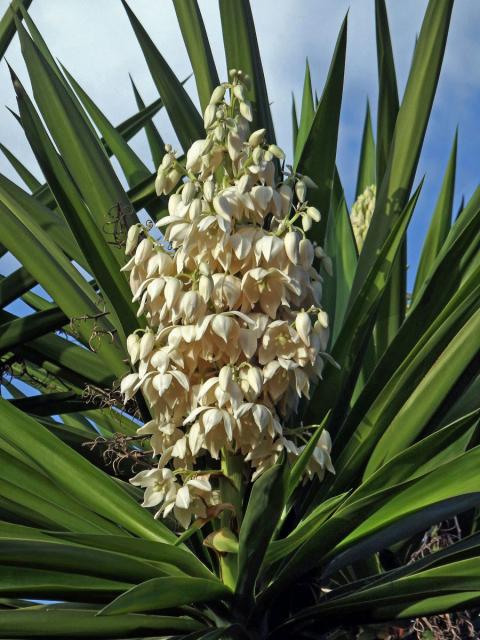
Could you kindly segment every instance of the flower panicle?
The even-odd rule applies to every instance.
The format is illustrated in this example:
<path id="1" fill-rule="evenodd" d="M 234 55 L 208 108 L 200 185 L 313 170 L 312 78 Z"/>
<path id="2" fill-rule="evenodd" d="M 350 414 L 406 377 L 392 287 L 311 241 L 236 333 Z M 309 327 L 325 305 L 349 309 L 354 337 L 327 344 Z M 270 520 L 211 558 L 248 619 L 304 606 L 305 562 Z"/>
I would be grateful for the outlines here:
<path id="1" fill-rule="evenodd" d="M 367 187 L 358 197 L 352 206 L 351 215 L 351 222 L 353 231 L 359 253 L 362 250 L 375 207 L 376 199 L 376 185 L 374 184 Z"/>
<path id="2" fill-rule="evenodd" d="M 127 348 L 134 372 L 123 378 L 121 389 L 126 401 L 140 390 L 150 406 L 153 419 L 139 429 L 139 434 L 149 436 L 158 467 L 138 473 L 130 482 L 145 488 L 144 507 L 158 507 L 157 516 L 172 514 L 183 527 L 188 527 L 192 518 L 206 518 L 221 498 L 210 470 L 225 453 L 241 455 L 252 472 L 252 481 L 276 462 L 283 451 L 292 460 L 299 456 L 310 432 L 303 430 L 301 439 L 283 426 L 294 419 L 301 399 L 309 397 L 311 387 L 321 378 L 329 336 L 328 317 L 321 304 L 323 278 L 318 269 L 330 270 L 330 263 L 322 248 L 314 245 L 307 235 L 313 223 L 320 221 L 320 212 L 307 201 L 308 190 L 316 186 L 309 177 L 295 174 L 290 166 L 280 174 L 279 162 L 284 160 L 283 150 L 267 141 L 265 128 L 250 133 L 252 106 L 247 97 L 249 80 L 241 71 L 232 70 L 230 80 L 215 89 L 204 115 L 206 137 L 191 144 L 183 165 L 168 144 L 154 184 L 158 195 L 169 195 L 167 215 L 158 222 L 168 246 L 139 224 L 129 228 L 126 251 L 130 258 L 124 268 L 129 274 L 133 300 L 139 302 L 138 313 L 146 318 L 148 327 L 128 337 Z M 323 477 L 325 470 L 334 471 L 330 459 L 331 440 L 324 430 L 305 474 Z"/>

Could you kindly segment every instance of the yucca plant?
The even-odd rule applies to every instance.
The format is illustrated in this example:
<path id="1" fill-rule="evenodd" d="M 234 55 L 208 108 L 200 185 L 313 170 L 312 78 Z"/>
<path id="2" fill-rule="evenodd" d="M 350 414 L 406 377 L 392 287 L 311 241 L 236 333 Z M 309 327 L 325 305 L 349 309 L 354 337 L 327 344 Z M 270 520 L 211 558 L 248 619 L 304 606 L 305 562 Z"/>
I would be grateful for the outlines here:
<path id="1" fill-rule="evenodd" d="M 0 175 L 1 254 L 11 253 L 22 266 L 0 280 L 0 353 L 4 399 L 0 399 L 0 637 L 252 639 L 376 637 L 375 625 L 412 628 L 416 638 L 441 628 L 441 614 L 475 608 L 480 602 L 479 467 L 480 191 L 475 192 L 451 223 L 456 164 L 456 137 L 411 293 L 406 288 L 406 233 L 423 183 L 414 189 L 415 174 L 443 59 L 453 2 L 430 0 L 418 38 L 404 96 L 399 100 L 385 2 L 375 2 L 379 87 L 376 137 L 367 107 L 356 189 L 357 199 L 350 214 L 335 161 L 343 85 L 347 24 L 343 22 L 321 98 L 315 102 L 307 67 L 299 122 L 293 109 L 293 149 L 290 169 L 277 146 L 249 1 L 219 0 L 229 79 L 221 86 L 196 0 L 173 0 L 194 75 L 204 119 L 126 2 L 124 6 L 161 97 L 147 107 L 133 85 L 139 112 L 115 128 L 65 68 L 58 65 L 27 12 L 28 2 L 15 1 L 0 24 L 1 55 L 17 32 L 33 90 L 34 102 L 11 69 L 20 123 L 45 179 L 42 185 L 6 147 L 1 149 L 29 190 Z M 182 149 L 176 154 L 164 143 L 151 119 L 165 107 Z M 130 148 L 128 139 L 145 129 L 155 172 Z M 182 327 L 197 322 L 204 333 L 190 333 L 187 366 L 175 350 L 185 337 Z M 237 234 L 262 236 L 256 254 L 246 240 L 236 238 L 237 255 L 227 253 L 233 224 Z M 278 362 L 288 371 L 286 387 L 272 387 Z M 108 158 L 115 156 L 129 186 L 126 192 Z M 244 439 L 240 431 L 256 423 L 262 435 Z M 271 343 L 285 347 L 290 339 L 294 347 L 270 357 Z M 476 635 L 468 616 L 458 615 L 466 633 Z M 168 246 L 151 228 L 165 223 Z M 13 313 L 19 300 L 32 310 L 27 316 Z M 223 416 L 224 433 L 207 438 Z M 196 403 L 200 404 L 190 421 L 185 414 Z M 147 486 L 146 509 L 138 485 Z M 281 325 L 288 334 L 273 333 Z"/>

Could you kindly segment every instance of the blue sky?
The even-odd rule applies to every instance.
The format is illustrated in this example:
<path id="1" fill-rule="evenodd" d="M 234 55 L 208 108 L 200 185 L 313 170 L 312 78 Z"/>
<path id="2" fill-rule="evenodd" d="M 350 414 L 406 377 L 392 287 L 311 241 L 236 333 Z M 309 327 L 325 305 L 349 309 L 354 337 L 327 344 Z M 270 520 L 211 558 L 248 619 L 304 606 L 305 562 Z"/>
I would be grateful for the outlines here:
<path id="1" fill-rule="evenodd" d="M 345 86 L 338 154 L 340 173 L 350 201 L 355 185 L 360 140 L 366 100 L 368 95 L 375 117 L 376 79 L 374 0 L 253 0 L 252 5 L 278 140 L 291 157 L 291 90 L 300 99 L 306 55 L 310 62 L 314 87 L 321 92 L 339 28 L 345 14 L 349 8 L 349 26 Z M 115 124 L 135 112 L 135 105 L 128 78 L 130 72 L 147 102 L 158 96 L 120 2 L 113 0 L 34 0 L 30 12 L 52 50 Z M 410 231 L 409 260 L 412 275 L 440 185 L 456 126 L 460 125 L 459 140 L 458 171 L 455 206 L 459 204 L 462 194 L 470 196 L 478 182 L 478 152 L 480 148 L 480 128 L 477 123 L 480 100 L 480 50 L 475 32 L 480 21 L 480 3 L 476 0 L 458 0 L 454 9 L 444 65 L 417 175 L 428 175 Z M 190 64 L 184 48 L 172 5 L 169 1 L 131 0 L 130 4 L 177 75 L 182 78 L 190 73 Z M 400 92 L 404 89 L 414 43 L 427 4 L 426 0 L 387 0 Z M 212 0 L 199 0 L 220 76 L 224 78 L 226 73 L 218 5 Z M 21 131 L 6 109 L 0 109 L 0 140 L 34 170 L 35 165 Z M 14 40 L 7 54 L 7 58 L 25 84 L 29 84 L 19 51 L 18 42 Z M 4 63 L 0 71 L 1 103 L 15 108 L 15 101 Z M 165 140 L 174 142 L 175 138 L 164 113 L 155 118 Z M 149 157 L 143 132 L 134 139 L 133 146 L 145 159 Z M 13 177 L 8 163 L 0 156 L 0 172 Z M 195 88 L 193 78 L 186 88 L 195 97 Z M 6 9 L 8 0 L 0 0 L 0 13 Z M 9 266 L 3 259 L 0 269 L 4 274 Z"/>

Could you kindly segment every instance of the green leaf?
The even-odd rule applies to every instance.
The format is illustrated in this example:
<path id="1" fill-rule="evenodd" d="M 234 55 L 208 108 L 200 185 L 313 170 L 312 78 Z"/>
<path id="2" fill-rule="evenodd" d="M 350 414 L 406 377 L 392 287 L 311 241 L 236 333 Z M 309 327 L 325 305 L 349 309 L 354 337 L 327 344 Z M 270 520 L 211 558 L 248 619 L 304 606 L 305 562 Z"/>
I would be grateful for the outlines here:
<path id="1" fill-rule="evenodd" d="M 59 487 L 66 491 L 89 508 L 116 522 L 127 530 L 151 540 L 174 541 L 176 537 L 165 526 L 153 519 L 149 513 L 131 500 L 125 492 L 116 485 L 114 481 L 89 463 L 82 457 L 52 435 L 32 418 L 24 414 L 4 400 L 0 400 L 0 436 L 32 458 L 52 481 L 57 482 Z M 10 428 L 10 424 L 15 424 L 15 429 Z"/>
<path id="2" fill-rule="evenodd" d="M 95 320 L 101 312 L 96 305 L 96 297 L 94 291 L 82 278 L 77 270 L 66 258 L 47 234 L 31 220 L 26 220 L 28 227 L 10 210 L 0 204 L 0 211 L 2 215 L 2 241 L 38 282 L 56 301 L 68 318 L 86 318 L 78 322 L 78 332 L 88 344 L 95 323 L 110 332 L 113 327 L 101 317 Z M 108 340 L 102 340 L 98 347 L 97 354 L 115 375 L 120 376 L 127 370 L 122 360 L 122 352 Z"/>
<path id="3" fill-rule="evenodd" d="M 292 530 L 287 537 L 270 542 L 265 558 L 265 565 L 269 565 L 276 562 L 284 559 L 291 554 L 315 533 L 322 525 L 343 502 L 348 494 L 344 493 L 325 500 L 317 507 Z"/>
<path id="4" fill-rule="evenodd" d="M 133 303 L 129 286 L 119 267 L 119 251 L 114 252 L 102 231 L 86 206 L 75 184 L 55 150 L 30 100 L 18 80 L 14 80 L 19 108 L 27 136 L 43 172 L 72 232 L 88 262 L 88 268 L 95 276 L 113 317 L 112 323 L 126 336 L 140 326 Z"/>
<path id="5" fill-rule="evenodd" d="M 402 577 L 398 579 L 360 589 L 356 592 L 335 598 L 330 598 L 325 602 L 305 609 L 284 627 L 291 626 L 301 619 L 316 619 L 319 615 L 328 625 L 341 623 L 345 615 L 360 615 L 367 622 L 397 619 L 407 619 L 455 610 L 470 608 L 480 601 L 477 576 L 479 570 L 480 560 L 478 557 L 426 570 L 413 575 Z"/>
<path id="6" fill-rule="evenodd" d="M 252 131 L 261 128 L 266 128 L 268 141 L 275 143 L 275 134 L 268 96 L 252 12 L 249 0 L 239 0 L 235 3 L 228 0 L 219 0 L 220 12 L 227 68 L 240 70 L 249 75 L 252 83 L 250 92 L 254 114 L 252 125 Z"/>
<path id="7" fill-rule="evenodd" d="M 325 251 L 332 262 L 332 276 L 326 275 L 324 282 L 324 303 L 329 315 L 329 321 L 331 328 L 331 343 L 335 342 L 343 324 L 358 258 L 356 244 L 344 195 L 335 210 L 328 217 L 325 240 Z"/>
<path id="8" fill-rule="evenodd" d="M 25 222 L 26 221 L 33 218 L 35 222 L 63 251 L 69 257 L 77 262 L 88 271 L 88 264 L 85 259 L 63 218 L 55 211 L 53 211 L 40 203 L 33 197 L 3 175 L 0 175 L 0 202 L 10 209 Z"/>
<path id="9" fill-rule="evenodd" d="M 16 32 L 14 15 L 17 14 L 20 18 L 21 14 L 19 7 L 21 4 L 26 8 L 28 8 L 33 0 L 14 0 L 9 6 L 0 21 L 0 57 L 2 59 L 8 47 Z"/>
<path id="10" fill-rule="evenodd" d="M 367 102 L 362 138 L 359 164 L 356 188 L 356 199 L 364 192 L 367 187 L 376 184 L 376 167 L 375 163 L 376 155 L 376 150 L 374 141 L 369 102 Z"/>
<path id="11" fill-rule="evenodd" d="M 300 482 L 302 478 L 317 444 L 323 430 L 330 414 L 327 414 L 320 425 L 314 425 L 314 430 L 307 444 L 293 466 L 290 473 L 286 498 L 288 500 Z"/>
<path id="12" fill-rule="evenodd" d="M 453 201 L 455 185 L 456 163 L 458 135 L 458 129 L 455 134 L 454 140 L 449 160 L 438 199 L 433 213 L 428 231 L 424 243 L 417 271 L 412 297 L 415 298 L 421 286 L 426 279 L 433 264 L 448 235 L 452 214 Z"/>
<path id="13" fill-rule="evenodd" d="M 298 123 L 296 107 L 294 94 L 292 92 L 292 114 L 291 112 L 292 118 L 292 148 L 294 153 L 296 147 L 298 136 Z"/>
<path id="14" fill-rule="evenodd" d="M 1 355 L 30 340 L 61 328 L 68 320 L 64 313 L 58 308 L 51 309 L 15 319 L 6 323 L 0 324 L 0 355 Z"/>
<path id="15" fill-rule="evenodd" d="M 12 166 L 19 176 L 31 191 L 34 191 L 39 188 L 41 184 L 33 174 L 11 153 L 7 147 L 0 143 L 0 149 L 3 153 Z"/>
<path id="16" fill-rule="evenodd" d="M 126 2 L 121 0 L 144 55 L 153 80 L 161 97 L 182 148 L 186 151 L 194 141 L 204 137 L 203 121 L 187 93 L 168 65 L 139 21 Z"/>
<path id="17" fill-rule="evenodd" d="M 128 141 L 136 135 L 140 131 L 152 123 L 152 119 L 160 110 L 163 106 L 162 98 L 158 98 L 148 105 L 140 108 L 139 112 L 131 116 L 115 127 L 125 140 Z M 110 149 L 107 149 L 107 153 L 111 155 Z M 182 84 L 186 82 L 187 78 Z"/>
<path id="18" fill-rule="evenodd" d="M 399 108 L 399 101 L 395 68 L 385 0 L 375 0 L 375 7 L 376 39 L 378 78 L 379 88 L 377 114 L 377 158 L 376 165 L 377 187 L 379 191 L 386 169 Z"/>
<path id="19" fill-rule="evenodd" d="M 5 307 L 35 286 L 36 282 L 24 267 L 20 267 L 7 276 L 0 279 L 0 307 Z"/>
<path id="20" fill-rule="evenodd" d="M 388 526 L 383 527 L 376 533 L 364 536 L 359 542 L 355 542 L 345 550 L 338 553 L 335 548 L 325 560 L 326 565 L 322 572 L 322 578 L 326 579 L 352 564 L 360 562 L 378 552 L 429 528 L 465 512 L 477 508 L 480 502 L 480 493 L 476 492 L 449 498 L 419 509 Z"/>
<path id="21" fill-rule="evenodd" d="M 393 266 L 389 284 L 387 287 L 378 310 L 377 321 L 374 331 L 374 348 L 375 362 L 379 360 L 397 334 L 404 320 L 406 312 L 407 296 L 407 254 L 406 237 Z"/>
<path id="22" fill-rule="evenodd" d="M 74 574 L 57 571 L 27 569 L 18 567 L 0 567 L 0 594 L 6 594 L 10 596 L 48 599 L 69 598 L 82 600 L 99 598 L 103 600 L 129 588 L 131 584 L 124 582 L 93 577 L 88 575 Z"/>
<path id="23" fill-rule="evenodd" d="M 375 0 L 378 80 L 379 86 L 377 117 L 377 154 L 376 171 L 377 193 L 378 197 L 386 169 L 399 108 L 398 90 L 385 0 Z M 406 297 L 407 293 L 406 288 L 407 250 L 405 241 L 400 254 L 394 264 L 390 284 L 387 288 L 379 308 L 377 321 L 374 331 L 372 346 L 370 350 L 374 360 L 378 361 L 397 333 L 405 317 Z"/>
<path id="24" fill-rule="evenodd" d="M 219 85 L 219 81 L 211 49 L 197 0 L 174 0 L 174 6 L 184 43 L 186 47 L 194 73 L 201 107 L 204 111 L 209 103 L 211 95 L 215 87 Z"/>
<path id="25" fill-rule="evenodd" d="M 239 535 L 238 574 L 238 579 L 236 589 L 236 598 L 241 609 L 247 611 L 253 600 L 256 580 L 269 543 L 285 505 L 288 479 L 287 467 L 284 463 L 274 465 L 259 477 L 254 483 L 245 513 Z"/>
<path id="26" fill-rule="evenodd" d="M 381 433 L 378 420 L 390 420 L 387 416 L 390 411 L 397 411 L 408 398 L 427 368 L 428 369 L 475 309 L 478 302 L 478 272 L 470 275 L 469 279 L 460 286 L 463 273 L 480 248 L 480 189 L 478 189 L 464 210 L 464 215 L 455 222 L 427 280 L 410 308 L 407 318 L 399 333 L 379 363 L 355 405 L 350 411 L 346 423 L 338 433 L 338 439 L 335 443 L 337 457 L 339 448 L 349 442 L 356 427 L 374 402 L 385 399 L 375 418 L 373 413 L 369 415 L 370 425 L 376 425 L 377 433 Z M 362 444 L 357 451 L 368 452 L 364 438 L 360 437 Z M 413 373 L 416 367 L 418 374 Z"/>
<path id="27" fill-rule="evenodd" d="M 302 151 L 313 121 L 315 113 L 315 109 L 313 99 L 313 93 L 311 80 L 310 67 L 307 58 L 306 63 L 301 110 L 301 111 L 296 144 L 295 149 L 295 158 L 298 158 Z"/>
<path id="28" fill-rule="evenodd" d="M 393 139 L 391 144 L 385 176 L 378 191 L 375 209 L 360 257 L 353 285 L 353 298 L 359 295 L 362 284 L 377 256 L 378 252 L 395 222 L 402 212 L 409 197 L 435 93 L 445 48 L 453 2 L 450 0 L 440 3 L 430 0 L 418 40 L 403 100 L 397 117 Z M 377 143 L 382 147 L 382 140 Z M 377 176 L 382 174 L 377 170 Z"/>
<path id="29" fill-rule="evenodd" d="M 0 561 L 2 565 L 11 565 L 39 569 L 66 571 L 75 574 L 81 574 L 128 582 L 133 585 L 153 578 L 164 577 L 172 571 L 178 573 L 173 567 L 166 571 L 166 565 L 159 565 L 130 556 L 117 553 L 107 549 L 95 549 L 64 542 L 53 535 L 50 539 L 36 539 L 31 533 L 37 530 L 25 526 L 26 536 L 21 532 L 3 535 L 0 553 Z"/>
<path id="30" fill-rule="evenodd" d="M 350 487 L 367 462 L 372 451 L 385 431 L 397 416 L 427 374 L 431 376 L 435 371 L 438 359 L 456 336 L 462 333 L 463 327 L 478 307 L 480 299 L 480 288 L 477 277 L 472 279 L 471 286 L 458 291 L 450 303 L 424 331 L 412 348 L 403 355 L 403 360 L 396 360 L 397 354 L 395 343 L 391 346 L 369 380 L 358 400 L 350 410 L 348 417 L 335 436 L 334 450 L 339 472 L 331 484 L 335 486 L 335 493 L 343 487 Z M 410 327 L 406 324 L 399 335 L 399 340 L 406 342 L 411 339 Z M 429 402 L 429 393 L 423 402 Z"/>
<path id="31" fill-rule="evenodd" d="M 460 502 L 459 511 L 471 508 L 472 504 L 480 502 L 480 496 L 474 470 L 480 458 L 480 446 L 475 448 L 420 477 L 378 491 L 356 500 L 354 494 L 297 550 L 295 554 L 283 567 L 275 582 L 267 590 L 264 597 L 271 598 L 305 573 L 325 560 L 373 534 L 383 531 L 397 521 L 400 527 L 404 518 L 427 507 L 451 498 L 466 497 L 467 503 Z M 417 532 L 424 530 L 422 517 L 416 521 Z M 378 537 L 379 545 L 383 548 L 381 535 Z M 438 521 L 436 513 L 432 518 L 433 522 Z M 467 494 L 474 494 L 471 501 Z M 450 482 L 445 482 L 446 477 L 450 478 Z"/>
<path id="32" fill-rule="evenodd" d="M 369 460 L 365 473 L 367 477 L 382 464 L 411 443 L 421 432 L 454 385 L 480 351 L 480 345 L 475 345 L 475 336 L 480 335 L 480 310 L 476 311 L 460 330 L 418 385 L 408 400 L 395 417 L 380 439 Z"/>
<path id="33" fill-rule="evenodd" d="M 123 137 L 110 122 L 98 107 L 63 65 L 62 69 L 70 83 L 95 125 L 98 129 L 113 155 L 116 157 L 125 175 L 129 186 L 133 186 L 150 175 L 150 171 L 127 143 Z"/>
<path id="34" fill-rule="evenodd" d="M 357 522 L 359 526 L 351 528 L 351 533 L 344 535 L 335 548 L 335 552 L 346 548 L 358 540 L 383 529 L 394 522 L 400 521 L 404 517 L 436 503 L 463 495 L 474 494 L 477 505 L 480 501 L 480 495 L 477 491 L 478 487 L 475 483 L 473 470 L 478 461 L 480 454 L 480 448 L 476 447 L 442 465 L 436 467 L 426 474 L 420 477 L 407 480 L 393 486 L 393 493 L 384 501 L 378 500 L 374 512 Z M 356 500 L 353 493 L 346 505 L 333 516 L 332 524 L 337 517 L 340 522 L 347 515 L 356 511 L 365 498 Z M 379 498 L 381 493 L 389 490 L 388 486 L 376 493 Z M 421 518 L 418 523 L 419 531 L 423 530 Z M 445 477 L 453 478 L 451 482 L 445 483 Z"/>
<path id="35" fill-rule="evenodd" d="M 30 510 L 34 519 L 48 528 L 72 530 L 87 533 L 112 533 L 116 532 L 116 526 L 88 509 L 49 480 L 33 462 L 21 452 L 14 448 L 6 442 L 1 442 L 0 458 L 2 462 L 2 483 L 1 496 L 26 507 Z"/>
<path id="36" fill-rule="evenodd" d="M 357 377 L 362 350 L 365 348 L 382 294 L 389 281 L 391 268 L 403 240 L 422 187 L 422 182 L 405 209 L 402 216 L 396 223 L 378 255 L 374 266 L 371 270 L 360 295 L 353 299 L 351 295 L 345 320 L 331 353 L 334 360 L 340 365 L 339 369 L 326 365 L 325 379 L 315 391 L 310 402 L 306 418 L 307 423 L 316 419 L 312 416 L 322 417 L 331 408 L 335 406 L 335 411 L 344 410 L 347 405 Z"/>
<path id="37" fill-rule="evenodd" d="M 144 127 L 153 162 L 155 168 L 158 168 L 165 152 L 165 144 L 153 121 L 150 120 L 145 123 Z M 145 109 L 145 105 L 137 88 L 133 81 L 132 77 L 130 75 L 130 79 L 137 106 L 141 111 Z"/>
<path id="38" fill-rule="evenodd" d="M 215 577 L 193 553 L 186 549 L 167 543 L 127 537 L 118 535 L 103 535 L 72 533 L 66 532 L 61 535 L 62 538 L 67 539 L 77 544 L 98 549 L 115 552 L 154 563 L 157 566 L 164 567 L 171 566 L 190 576 L 212 581 Z M 58 538 L 60 534 L 55 534 Z"/>
<path id="39" fill-rule="evenodd" d="M 193 631 L 204 628 L 200 623 L 190 618 L 181 616 L 129 615 L 105 617 L 96 617 L 96 610 L 62 609 L 55 609 L 50 606 L 44 609 L 32 607 L 28 609 L 10 610 L 0 610 L 0 637 L 9 638 L 41 637 L 50 638 L 64 638 L 91 637 L 120 638 L 139 633 L 143 635 L 148 629 L 155 633 L 173 633 Z"/>
<path id="40" fill-rule="evenodd" d="M 68 412 L 87 411 L 93 406 L 80 395 L 74 392 L 70 392 L 47 393 L 30 397 L 22 398 L 9 401 L 12 405 L 26 413 L 32 414 L 36 417 L 57 415 L 59 412 L 70 413 Z"/>
<path id="41" fill-rule="evenodd" d="M 94 134 L 84 115 L 79 111 L 74 101 L 57 75 L 21 25 L 19 31 L 23 54 L 29 74 L 36 102 L 69 172 L 79 189 L 92 216 L 100 230 L 103 230 L 107 216 L 112 207 L 119 205 L 125 208 L 127 213 L 127 222 L 135 222 L 135 217 L 128 213 L 130 204 L 118 178 L 117 177 L 99 140 Z M 122 263 L 122 257 L 118 255 L 118 262 Z"/>
<path id="42" fill-rule="evenodd" d="M 66 372 L 71 372 L 74 381 L 81 384 L 86 382 L 101 387 L 111 387 L 115 379 L 115 373 L 105 366 L 98 354 L 85 349 L 70 341 L 55 335 L 41 337 L 25 345 L 24 350 L 20 349 L 24 356 L 37 362 L 42 366 L 51 363 L 57 365 L 58 369 L 51 372 L 62 375 Z"/>
<path id="43" fill-rule="evenodd" d="M 318 185 L 318 189 L 312 191 L 309 195 L 309 202 L 318 207 L 322 215 L 322 220 L 312 227 L 311 237 L 322 244 L 324 237 L 330 204 L 330 199 L 334 178 L 338 131 L 342 99 L 347 35 L 347 16 L 342 24 L 322 95 L 303 148 L 297 147 L 295 167 L 296 171 L 308 176 Z"/>
<path id="44" fill-rule="evenodd" d="M 352 500 L 358 499 L 362 496 L 407 480 L 413 479 L 431 471 L 456 457 L 465 451 L 474 431 L 478 428 L 480 409 L 468 414 L 429 435 L 398 453 L 386 462 L 376 471 L 363 481 L 359 489 L 352 494 Z"/>
<path id="45" fill-rule="evenodd" d="M 155 578 L 133 587 L 128 591 L 121 595 L 100 611 L 98 615 L 106 616 L 165 609 L 203 602 L 228 598 L 231 593 L 221 582 L 189 577 L 167 577 L 163 578 Z"/>

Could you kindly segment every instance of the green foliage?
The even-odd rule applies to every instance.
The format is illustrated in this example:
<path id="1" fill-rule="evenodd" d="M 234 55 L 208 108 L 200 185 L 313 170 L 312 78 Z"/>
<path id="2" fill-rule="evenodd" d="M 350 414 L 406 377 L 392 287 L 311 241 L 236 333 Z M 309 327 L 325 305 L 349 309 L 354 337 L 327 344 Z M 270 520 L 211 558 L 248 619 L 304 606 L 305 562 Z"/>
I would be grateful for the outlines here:
<path id="1" fill-rule="evenodd" d="M 116 128 L 69 72 L 56 62 L 27 12 L 30 2 L 15 0 L 0 22 L 0 55 L 18 31 L 35 101 L 11 72 L 21 125 L 39 166 L 33 173 L 3 144 L 0 149 L 29 191 L 0 175 L 1 249 L 20 260 L 21 267 L 0 280 L 0 355 L 3 397 L 0 401 L 0 638 L 125 638 L 244 639 L 323 638 L 339 627 L 399 621 L 480 605 L 479 469 L 480 365 L 480 188 L 451 223 L 456 167 L 456 137 L 421 256 L 411 303 L 406 299 L 404 256 L 407 230 L 423 183 L 413 184 L 443 59 L 453 0 L 430 0 L 417 43 L 404 97 L 399 99 L 385 1 L 375 1 L 379 86 L 376 133 L 367 103 L 355 194 L 376 182 L 378 198 L 364 245 L 359 255 L 336 162 L 347 38 L 347 19 L 343 22 L 321 97 L 316 100 L 307 63 L 299 120 L 292 98 L 293 157 L 296 170 L 311 177 L 317 185 L 311 199 L 323 215 L 310 232 L 331 258 L 333 275 L 324 274 L 324 298 L 331 326 L 329 351 L 333 358 L 299 420 L 317 427 L 294 467 L 284 460 L 260 476 L 243 496 L 231 473 L 231 501 L 243 507 L 231 530 L 201 521 L 180 537 L 169 520 L 163 525 L 141 506 L 137 489 L 126 482 L 149 455 L 144 440 L 134 437 L 140 420 L 149 420 L 148 408 L 140 396 L 124 408 L 118 393 L 118 381 L 127 371 L 125 337 L 141 325 L 121 266 L 126 232 L 144 207 L 154 220 L 165 214 L 165 199 L 155 196 L 155 175 L 129 145 L 130 138 L 144 128 L 155 165 L 162 161 L 163 141 L 151 119 L 164 105 L 183 149 L 203 136 L 202 116 L 130 7 L 122 2 L 160 97 L 147 107 L 132 81 L 138 111 Z M 273 141 L 273 123 L 249 0 L 219 2 L 227 65 L 250 74 L 255 128 L 265 127 Z M 203 110 L 219 78 L 196 0 L 173 1 Z M 464 538 L 412 562 L 410 558 L 428 527 L 456 517 Z M 302 484 L 301 477 L 323 429 L 332 434 L 335 475 Z M 109 159 L 114 155 L 130 189 L 126 192 Z M 30 312 L 17 316 L 18 303 L 29 305 Z"/>

